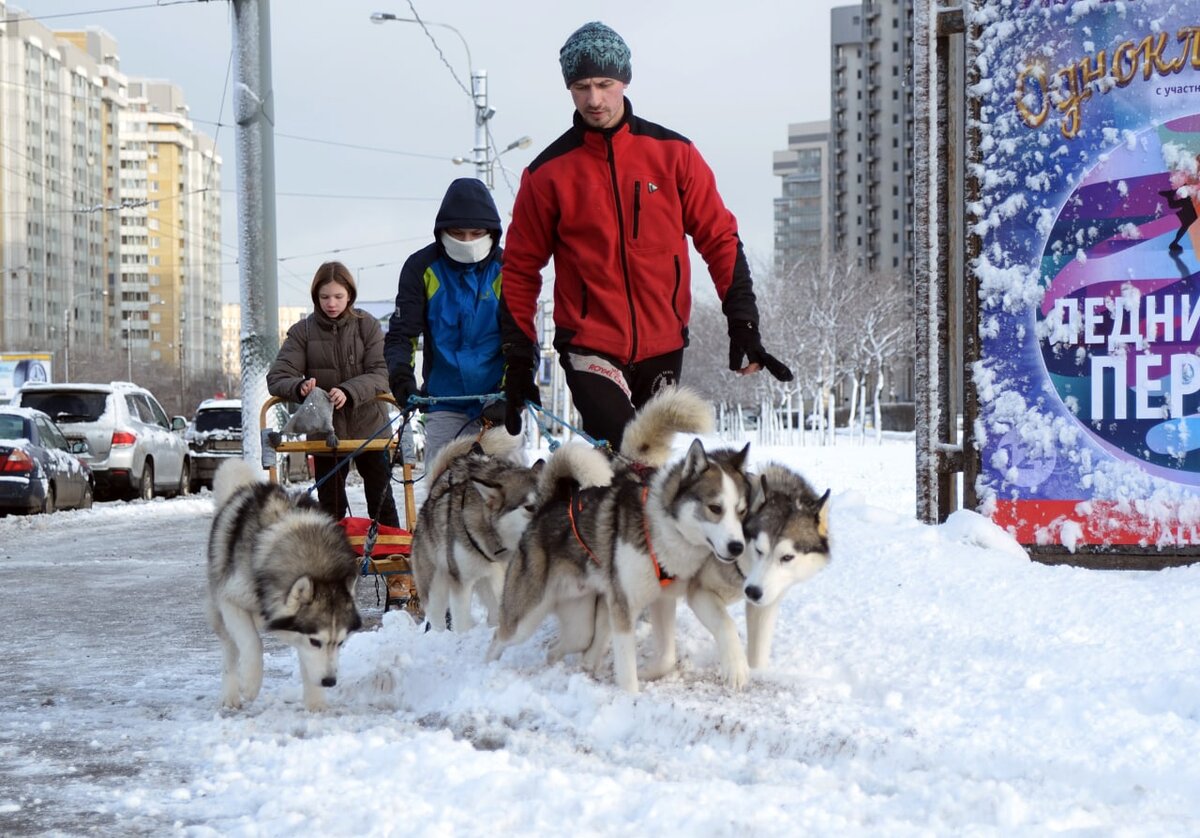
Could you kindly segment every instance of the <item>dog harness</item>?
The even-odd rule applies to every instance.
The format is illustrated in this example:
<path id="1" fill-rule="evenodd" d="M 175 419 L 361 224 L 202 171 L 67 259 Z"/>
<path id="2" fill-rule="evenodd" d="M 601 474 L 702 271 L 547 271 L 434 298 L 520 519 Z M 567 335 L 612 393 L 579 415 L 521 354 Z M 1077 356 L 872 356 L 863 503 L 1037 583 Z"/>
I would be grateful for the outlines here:
<path id="1" fill-rule="evenodd" d="M 675 577 L 663 571 L 653 546 L 646 507 L 650 485 L 644 483 L 641 495 L 644 541 L 660 586 L 665 587 L 675 581 Z M 567 508 L 568 517 L 573 534 L 580 545 L 596 565 L 600 568 L 601 562 L 582 537 L 575 518 L 583 512 L 583 501 L 580 491 L 572 489 Z"/>
<path id="2" fill-rule="evenodd" d="M 463 530 L 470 545 L 475 552 L 489 562 L 497 562 L 496 558 L 480 544 L 475 535 L 464 522 Z M 451 477 L 448 481 L 449 485 L 443 494 L 456 491 L 460 493 L 460 500 L 465 506 L 465 498 L 470 487 L 467 483 L 457 484 Z M 452 554 L 453 550 L 452 541 L 448 539 L 446 544 L 447 560 L 447 566 L 451 568 L 455 566 Z M 446 513 L 446 532 L 450 532 L 452 521 L 452 510 L 448 505 Z M 507 551 L 502 545 L 496 544 L 494 552 L 498 555 Z"/>
<path id="3" fill-rule="evenodd" d="M 641 497 L 643 510 L 643 530 L 647 549 L 655 570 L 660 586 L 664 587 L 668 586 L 675 580 L 675 576 L 663 572 L 652 544 L 649 523 L 649 518 L 646 508 L 649 490 L 649 484 L 644 484 Z"/>

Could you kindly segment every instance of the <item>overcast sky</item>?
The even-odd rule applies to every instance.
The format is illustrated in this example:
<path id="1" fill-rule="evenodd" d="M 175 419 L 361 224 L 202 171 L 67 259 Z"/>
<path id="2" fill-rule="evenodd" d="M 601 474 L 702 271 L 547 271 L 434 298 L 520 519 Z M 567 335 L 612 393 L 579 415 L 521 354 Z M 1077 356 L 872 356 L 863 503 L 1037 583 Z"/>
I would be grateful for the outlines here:
<path id="1" fill-rule="evenodd" d="M 400 265 L 409 253 L 431 240 L 433 216 L 451 179 L 474 174 L 471 164 L 455 166 L 453 156 L 471 157 L 474 135 L 474 106 L 416 23 L 371 23 L 372 10 L 412 17 L 412 5 L 424 20 L 453 25 L 466 41 L 474 67 L 488 71 L 493 140 L 500 148 L 526 134 L 534 145 L 503 156 L 514 191 L 523 166 L 569 126 L 572 106 L 557 64 L 557 51 L 572 30 L 597 17 L 620 32 L 632 50 L 633 79 L 627 93 L 637 113 L 692 138 L 716 173 L 718 186 L 738 222 L 753 264 L 771 261 L 773 200 L 781 191 L 772 170 L 772 152 L 787 147 L 787 124 L 829 117 L 829 10 L 846 0 L 742 0 L 736 3 L 677 0 L 614 0 L 596 7 L 551 0 L 439 0 L 278 0 L 271 4 L 272 67 L 276 123 L 277 226 L 281 304 L 309 304 L 307 286 L 316 267 L 326 259 L 342 259 L 360 278 L 360 299 L 391 299 Z M 223 160 L 223 291 L 226 301 L 238 300 L 235 132 L 226 81 L 232 42 L 231 5 L 221 1 L 135 9 L 139 0 L 27 0 L 13 3 L 55 30 L 99 25 L 117 39 L 124 73 L 173 81 L 182 87 L 197 128 L 217 137 Z M 470 73 L 463 41 L 449 28 L 431 25 L 428 29 L 468 89 Z M 498 169 L 494 194 L 506 225 L 514 194 Z"/>

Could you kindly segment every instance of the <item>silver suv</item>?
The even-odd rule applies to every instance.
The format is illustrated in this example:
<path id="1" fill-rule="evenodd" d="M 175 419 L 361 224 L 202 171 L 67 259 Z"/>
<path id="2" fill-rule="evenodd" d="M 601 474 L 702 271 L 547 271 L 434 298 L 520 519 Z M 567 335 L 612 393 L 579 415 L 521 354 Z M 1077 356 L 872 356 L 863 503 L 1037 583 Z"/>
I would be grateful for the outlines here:
<path id="1" fill-rule="evenodd" d="M 183 417 L 169 418 L 155 397 L 143 388 L 129 382 L 114 382 L 110 384 L 42 383 L 23 385 L 14 397 L 13 404 L 38 409 L 53 418 L 69 441 L 85 440 L 92 453 L 87 459 L 94 476 L 98 496 L 152 499 L 157 492 L 169 495 L 186 494 L 190 489 L 190 458 L 182 433 L 187 423 Z"/>

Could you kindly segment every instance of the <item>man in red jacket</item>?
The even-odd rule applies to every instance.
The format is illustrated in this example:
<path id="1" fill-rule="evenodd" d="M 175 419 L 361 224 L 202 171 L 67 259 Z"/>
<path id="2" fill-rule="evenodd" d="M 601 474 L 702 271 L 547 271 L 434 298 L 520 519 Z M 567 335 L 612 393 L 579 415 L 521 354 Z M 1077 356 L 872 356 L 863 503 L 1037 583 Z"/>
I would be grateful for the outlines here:
<path id="1" fill-rule="evenodd" d="M 522 408 L 527 400 L 541 404 L 533 373 L 537 354 L 534 321 L 543 268 L 553 256 L 555 345 L 585 433 L 619 448 L 624 427 L 638 409 L 660 388 L 678 383 L 692 305 L 687 235 L 706 261 L 729 325 L 730 369 L 746 375 L 765 367 L 779 380 L 792 380 L 790 369 L 763 350 L 752 281 L 734 218 L 719 197 L 712 172 L 689 139 L 634 115 L 624 92 L 631 78 L 630 51 L 620 35 L 600 22 L 590 22 L 573 33 L 560 51 L 560 65 L 575 106 L 574 125 L 533 160 L 523 175 L 505 247 L 501 307 L 502 338 L 506 363 L 507 427 L 512 434 L 520 432 Z"/>

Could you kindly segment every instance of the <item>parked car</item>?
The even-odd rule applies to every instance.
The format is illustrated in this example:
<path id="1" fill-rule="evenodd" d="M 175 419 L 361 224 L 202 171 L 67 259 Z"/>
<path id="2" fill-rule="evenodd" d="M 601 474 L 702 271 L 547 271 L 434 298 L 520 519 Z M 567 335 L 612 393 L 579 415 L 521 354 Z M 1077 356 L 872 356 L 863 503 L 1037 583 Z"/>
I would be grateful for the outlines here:
<path id="1" fill-rule="evenodd" d="M 169 419 L 158 401 L 148 390 L 128 382 L 113 382 L 109 384 L 55 383 L 26 384 L 19 389 L 13 400 L 14 405 L 41 410 L 55 420 L 69 441 L 85 441 L 91 451 L 89 462 L 98 496 L 151 499 L 157 493 L 172 495 L 186 493 L 190 488 L 190 458 L 182 433 L 188 422 L 181 416 Z"/>
<path id="2" fill-rule="evenodd" d="M 241 458 L 243 450 L 242 437 L 241 401 L 237 399 L 209 399 L 200 404 L 184 435 L 189 448 L 191 460 L 191 491 L 196 492 L 205 486 L 211 488 L 213 476 L 220 465 L 226 460 Z"/>
<path id="3" fill-rule="evenodd" d="M 211 488 L 214 473 L 225 460 L 243 457 L 241 399 L 210 399 L 201 403 L 195 416 L 185 432 L 192 463 L 191 491 L 195 492 L 206 486 Z M 279 455 L 278 475 L 281 482 L 303 481 L 311 478 L 312 472 L 308 459 L 303 452 L 284 452 Z"/>
<path id="4" fill-rule="evenodd" d="M 81 441 L 69 442 L 51 418 L 40 410 L 5 406 L 0 408 L 0 514 L 12 511 L 52 513 L 59 508 L 91 508 L 94 495 L 94 482 L 91 469 L 79 456 L 87 453 L 87 444 Z"/>

